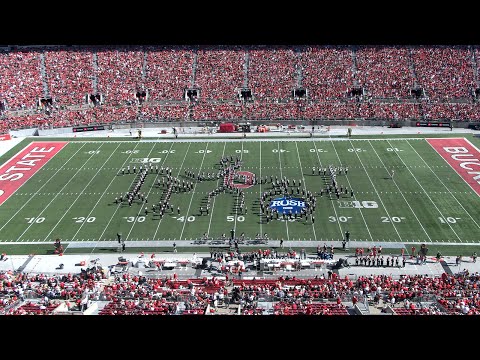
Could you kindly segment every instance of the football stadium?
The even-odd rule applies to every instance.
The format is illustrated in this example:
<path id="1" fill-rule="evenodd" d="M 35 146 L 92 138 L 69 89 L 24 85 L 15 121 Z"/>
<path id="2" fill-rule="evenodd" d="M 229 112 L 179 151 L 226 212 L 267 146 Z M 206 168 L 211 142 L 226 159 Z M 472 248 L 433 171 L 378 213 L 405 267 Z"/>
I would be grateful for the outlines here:
<path id="1" fill-rule="evenodd" d="M 480 314 L 480 268 L 476 261 L 480 246 L 480 161 L 479 48 L 472 46 L 73 46 L 7 47 L 0 50 L 0 267 L 1 281 L 0 313 L 6 315 L 466 315 Z"/>

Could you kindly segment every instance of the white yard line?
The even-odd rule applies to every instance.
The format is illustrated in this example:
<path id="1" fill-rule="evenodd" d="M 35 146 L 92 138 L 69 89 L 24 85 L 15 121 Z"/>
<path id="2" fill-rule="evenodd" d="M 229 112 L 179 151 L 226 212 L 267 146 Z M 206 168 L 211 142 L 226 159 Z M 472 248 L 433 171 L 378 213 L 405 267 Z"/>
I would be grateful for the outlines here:
<path id="1" fill-rule="evenodd" d="M 475 224 L 479 229 L 480 227 L 479 225 L 470 214 L 463 206 L 459 200 L 455 197 L 451 191 L 445 184 L 432 169 L 428 164 L 408 141 L 407 141 L 410 146 L 420 158 L 426 165 L 439 181 L 448 191 L 460 206 Z M 448 164 L 453 171 L 455 173 L 470 186 L 456 170 L 452 168 L 445 158 L 439 154 L 428 141 L 426 142 L 433 148 L 434 152 Z"/>
<path id="2" fill-rule="evenodd" d="M 75 175 L 79 173 L 81 169 L 95 154 L 95 152 L 90 155 L 90 156 L 87 160 L 76 172 L 68 181 L 57 193 L 45 207 L 35 218 L 36 218 L 43 214 L 43 213 L 57 197 L 62 190 L 67 187 L 67 186 L 75 177 Z M 17 241 L 27 232 L 34 223 L 34 222 L 31 223 L 17 239 Z M 97 150 L 101 148 L 102 145 L 103 147 L 103 142 L 97 149 Z"/>
<path id="3" fill-rule="evenodd" d="M 431 243 L 432 241 L 432 240 L 420 221 L 412 208 L 401 191 L 397 183 L 393 177 L 393 182 L 399 191 L 399 192 L 403 198 L 409 208 L 416 219 L 425 233 Z M 390 173 L 389 173 L 387 168 L 383 162 L 381 158 L 376 151 L 371 142 L 369 142 L 370 145 L 380 161 L 384 167 L 388 175 L 390 176 Z"/>
<path id="4" fill-rule="evenodd" d="M 195 191 L 198 184 L 199 183 L 195 183 L 194 186 L 192 194 L 187 211 L 186 211 L 184 219 L 184 222 L 180 236 L 178 240 L 182 240 L 183 233 L 187 222 L 187 218 L 190 210 L 194 195 L 195 195 Z M 206 143 L 206 147 L 205 147 L 201 163 L 198 171 L 197 176 L 199 175 L 202 168 L 206 153 L 207 153 L 208 143 L 207 141 Z"/>
<path id="5" fill-rule="evenodd" d="M 417 179 L 409 168 L 405 163 L 401 157 L 400 158 L 399 152 L 395 152 L 400 160 L 401 160 L 405 167 L 410 173 L 422 190 L 427 196 L 434 206 L 441 216 L 442 216 L 443 219 L 444 217 L 442 213 L 431 198 Z M 458 235 L 452 227 L 450 223 L 446 220 L 447 225 L 448 225 L 455 235 L 460 241 L 460 242 L 464 242 L 463 241 Z M 387 143 L 388 143 L 391 148 L 392 146 L 388 140 L 387 139 Z"/>
<path id="6" fill-rule="evenodd" d="M 464 140 L 468 143 L 475 149 L 479 152 L 480 152 L 480 149 L 475 146 L 471 141 L 466 138 L 461 138 Z"/>
<path id="7" fill-rule="evenodd" d="M 52 232 L 53 232 L 76 202 L 81 196 L 85 190 L 88 186 L 98 174 L 100 171 L 102 167 L 100 167 L 94 176 L 92 176 L 90 180 L 84 188 L 78 195 L 55 225 L 51 229 L 44 239 L 45 242 Z M 110 155 L 104 163 L 104 166 L 120 146 L 121 145 L 120 143 Z M 75 233 L 75 235 L 71 237 L 72 242 L 73 240 L 78 233 L 79 230 Z M 91 212 L 90 213 L 86 218 L 86 219 L 90 216 Z M 84 224 L 82 224 L 79 229 L 80 229 L 83 225 Z M 84 219 L 84 223 L 86 222 Z M 105 189 L 104 194 L 106 191 Z"/>
<path id="8" fill-rule="evenodd" d="M 209 237 L 211 225 L 212 220 L 213 216 L 214 208 L 216 199 L 218 195 L 217 195 L 215 196 L 214 196 L 212 204 L 212 210 L 211 208 L 209 223 L 207 231 L 207 237 Z M 222 158 L 224 157 L 226 145 L 227 142 L 224 142 L 224 146 L 222 154 Z M 224 179 L 223 177 L 220 177 L 218 181 L 217 182 L 217 187 L 219 186 L 219 182 L 222 181 L 223 183 Z"/>
<path id="9" fill-rule="evenodd" d="M 277 145 L 277 150 L 279 158 L 279 166 L 281 178 L 280 181 L 284 180 L 283 179 L 283 173 L 281 164 L 280 149 L 280 143 L 278 140 Z M 288 223 L 288 219 L 286 220 L 285 221 L 287 236 L 287 240 L 290 240 L 289 235 Z M 262 236 L 263 236 L 263 234 L 259 234 Z"/>
<path id="10" fill-rule="evenodd" d="M 360 207 L 359 209 L 358 209 L 361 215 L 368 233 L 369 233 L 371 241 L 374 242 L 374 240 L 369 228 L 362 211 Z M 340 166 L 344 167 L 343 166 L 343 165 L 336 149 L 333 142 L 331 142 L 337 157 L 340 163 Z M 345 179 L 346 178 L 349 185 L 349 187 L 352 191 L 353 188 L 348 178 L 348 175 L 345 175 Z M 357 193 L 355 190 L 354 195 L 354 199 L 357 200 L 356 193 Z"/>
<path id="11" fill-rule="evenodd" d="M 317 157 L 318 160 L 321 168 L 325 168 L 324 167 L 322 164 L 322 162 L 319 155 L 318 149 L 317 149 L 315 141 L 313 141 L 314 146 L 316 151 Z M 340 234 L 340 238 L 343 239 L 344 239 L 344 233 L 341 226 L 341 222 L 340 221 L 337 221 L 338 227 L 339 225 Z M 329 201 L 329 202 L 332 206 L 335 214 L 335 218 L 338 220 L 338 218 L 339 218 L 333 201 Z M 323 182 L 323 177 L 322 180 L 322 185 L 321 183 L 322 189 L 325 184 Z"/>
<path id="12" fill-rule="evenodd" d="M 157 179 L 159 175 L 159 173 L 157 173 L 151 187 L 150 188 L 147 194 L 147 199 L 155 185 Z M 172 142 L 168 152 L 165 156 L 162 162 L 162 167 L 165 163 L 167 159 L 174 144 L 174 142 Z M 136 219 L 135 220 L 132 224 L 130 231 L 128 233 L 125 238 L 125 242 L 129 237 L 134 227 L 137 222 Z M 149 206 L 144 204 L 146 203 L 142 203 L 140 208 L 136 216 L 137 219 L 139 215 L 140 217 L 145 205 L 148 208 L 148 207 Z M 148 158 L 156 145 L 155 143 L 147 156 L 147 158 Z M 148 169 L 147 167 L 147 171 L 148 173 Z M 152 211 L 152 215 L 153 217 L 153 213 Z M 152 204 L 152 203 L 153 202 L 149 203 Z"/>
<path id="13" fill-rule="evenodd" d="M 306 194 L 307 192 L 307 191 L 305 179 L 303 173 L 303 169 L 299 153 L 297 142 L 295 142 L 298 158 L 300 166 L 300 172 L 302 176 L 302 181 L 305 192 Z M 315 229 L 314 223 L 312 223 L 312 227 L 314 236 L 314 240 L 317 241 L 317 237 Z M 307 220 L 307 217 L 306 218 Z"/>
<path id="14" fill-rule="evenodd" d="M 374 190 L 384 209 L 391 223 L 401 242 L 403 242 L 402 238 L 398 231 L 397 227 L 395 225 L 394 221 L 390 220 L 392 219 L 386 207 L 383 202 L 382 198 L 378 192 L 374 183 L 371 179 L 357 151 L 354 151 L 359 161 L 362 166 L 364 171 L 368 178 Z M 354 144 L 353 146 L 352 141 L 350 141 L 350 145 L 355 149 Z"/>
<path id="15" fill-rule="evenodd" d="M 238 203 L 239 195 L 238 193 L 236 194 L 235 209 L 234 227 L 234 234 L 236 234 L 236 226 L 238 214 Z M 243 153 L 244 143 L 242 142 L 241 146 L 241 150 L 240 161 L 242 161 L 243 157 Z M 239 169 L 239 171 L 241 167 L 240 165 Z"/>
<path id="16" fill-rule="evenodd" d="M 179 170 L 177 174 L 177 176 L 178 178 L 183 167 L 183 165 L 189 151 L 189 150 L 191 143 L 189 143 L 186 151 L 182 162 L 180 166 Z M 163 219 L 163 216 L 159 221 L 158 223 L 154 234 L 152 240 L 155 240 L 157 233 L 159 229 L 161 223 Z M 186 221 L 186 218 L 185 219 Z"/>
<path id="17" fill-rule="evenodd" d="M 86 144 L 84 144 L 68 159 L 62 167 L 58 168 L 56 172 L 40 187 L 37 191 L 30 196 L 28 200 L 23 203 L 23 204 L 12 216 L 0 229 L 0 231 L 13 219 L 14 219 L 19 212 L 41 191 L 41 189 L 45 187 L 50 181 L 51 180 L 55 178 L 56 176 L 70 160 L 72 160 L 74 157 Z M 84 162 L 86 163 L 90 159 L 88 159 Z"/>

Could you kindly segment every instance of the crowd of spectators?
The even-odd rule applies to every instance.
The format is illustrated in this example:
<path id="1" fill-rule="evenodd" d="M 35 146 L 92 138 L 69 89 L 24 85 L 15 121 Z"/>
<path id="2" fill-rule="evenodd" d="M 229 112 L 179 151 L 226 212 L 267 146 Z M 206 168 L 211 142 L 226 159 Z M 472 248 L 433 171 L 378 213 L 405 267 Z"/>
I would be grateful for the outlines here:
<path id="1" fill-rule="evenodd" d="M 139 118 L 143 121 L 151 121 L 174 120 L 185 120 L 189 119 L 189 109 L 190 105 L 184 103 L 178 104 L 167 104 L 157 105 L 143 106 L 139 109 L 140 111 Z"/>
<path id="2" fill-rule="evenodd" d="M 300 60 L 302 67 L 302 86 L 308 90 L 309 98 L 316 101 L 335 100 L 339 98 L 345 98 L 347 93 L 354 85 L 354 77 L 352 55 L 352 50 L 345 47 L 309 47 L 300 53 Z"/>
<path id="3" fill-rule="evenodd" d="M 247 119 L 258 120 L 268 120 L 291 119 L 301 119 L 303 116 L 303 112 L 302 108 L 304 105 L 296 101 L 291 100 L 287 102 L 258 101 L 245 104 L 245 116 Z"/>
<path id="4" fill-rule="evenodd" d="M 205 120 L 270 120 L 311 119 L 434 120 L 475 121 L 480 120 L 480 107 L 475 95 L 479 96 L 478 88 L 479 48 L 463 46 L 432 46 L 418 47 L 396 46 L 276 46 L 272 47 L 250 46 L 143 46 L 123 47 L 27 48 L 0 51 L 0 131 L 44 125 L 55 127 L 83 124 L 142 121 Z M 53 100 L 51 106 L 42 105 L 40 100 L 49 97 Z M 239 91 L 246 88 L 252 96 L 241 97 Z M 423 89 L 423 94 L 413 96 L 411 91 L 418 88 Z M 190 88 L 198 93 L 189 98 L 185 95 Z M 101 96 L 101 101 L 87 101 L 92 96 Z"/>
<path id="5" fill-rule="evenodd" d="M 223 120 L 240 119 L 244 116 L 242 115 L 243 109 L 240 103 L 213 103 L 202 101 L 198 101 L 192 108 L 192 120 Z"/>
<path id="6" fill-rule="evenodd" d="M 7 110 L 14 110 L 32 108 L 36 108 L 39 98 L 44 98 L 40 69 L 40 52 L 33 50 L 26 50 L 24 51 L 0 52 L 0 100 L 3 101 Z"/>
<path id="7" fill-rule="evenodd" d="M 404 275 L 394 279 L 391 275 L 361 275 L 354 279 L 329 272 L 328 278 L 322 274 L 313 278 L 280 277 L 271 279 L 253 278 L 248 279 L 207 277 L 190 279 L 178 279 L 176 274 L 160 277 L 147 277 L 126 272 L 114 273 L 100 267 L 84 268 L 79 274 L 31 274 L 7 272 L 0 272 L 0 312 L 7 315 L 40 314 L 51 314 L 63 301 L 67 306 L 68 311 L 84 311 L 97 300 L 107 303 L 98 313 L 104 315 L 129 314 L 204 314 L 209 306 L 215 309 L 221 305 L 239 305 L 242 314 L 266 314 L 258 302 L 272 301 L 274 305 L 274 314 L 348 314 L 345 302 L 355 304 L 359 301 L 388 304 L 397 314 L 480 314 L 480 273 L 470 273 L 465 269 L 453 275 L 445 273 L 438 277 L 420 274 Z M 254 251 L 248 256 L 255 257 L 272 255 Z"/>
<path id="8" fill-rule="evenodd" d="M 82 307 L 88 300 L 93 301 L 101 299 L 101 291 L 102 287 L 101 280 L 106 278 L 106 274 L 100 268 L 90 269 L 86 269 L 77 274 L 68 273 L 63 275 L 33 274 L 6 272 L 0 272 L 0 293 L 3 298 L 3 304 L 16 304 L 19 306 L 12 306 L 7 310 L 5 305 L 3 313 L 9 315 L 36 314 L 44 314 L 51 313 L 59 304 L 61 300 L 66 302 L 68 309 L 81 311 Z"/>
<path id="9" fill-rule="evenodd" d="M 413 103 L 381 103 L 370 101 L 370 102 L 359 103 L 358 114 L 358 118 L 375 119 L 401 120 L 412 119 L 422 119 L 421 105 Z"/>
<path id="10" fill-rule="evenodd" d="M 151 101 L 166 100 L 180 100 L 184 99 L 184 90 L 188 88 L 192 88 L 192 84 L 194 53 L 192 49 L 181 47 L 168 47 L 158 48 L 148 47 L 145 49 L 146 57 L 145 86 L 149 92 L 149 97 Z"/>
<path id="11" fill-rule="evenodd" d="M 238 99 L 238 89 L 243 87 L 244 74 L 245 52 L 238 48 L 229 49 L 217 48 L 208 48 L 197 50 L 197 56 L 195 76 L 195 83 L 194 88 L 200 89 L 202 98 L 215 100 L 220 99 Z"/>
<path id="12" fill-rule="evenodd" d="M 412 57 L 419 85 L 423 87 L 427 93 L 427 96 L 432 99 L 440 99 L 444 100 L 458 98 L 470 98 L 472 89 L 477 87 L 474 74 L 474 65 L 472 61 L 472 54 L 469 48 L 465 47 L 449 46 L 446 47 L 416 47 L 412 49 Z"/>
<path id="13" fill-rule="evenodd" d="M 96 51 L 97 59 L 97 67 L 93 70 L 97 79 L 97 92 L 103 94 L 106 104 L 113 105 L 128 105 L 135 102 L 137 92 L 145 90 L 143 83 L 142 75 L 144 67 L 144 52 L 140 49 L 116 49 L 105 49 Z"/>
<path id="14" fill-rule="evenodd" d="M 309 119 L 313 118 L 328 119 L 354 119 L 359 117 L 358 108 L 358 103 L 351 101 L 334 101 L 328 102 L 314 102 L 306 104 L 304 110 L 304 118 Z"/>
<path id="15" fill-rule="evenodd" d="M 410 93 L 410 89 L 414 87 L 414 81 L 413 76 L 409 67 L 409 49 L 405 47 L 395 47 L 362 47 L 356 50 L 356 60 L 358 75 L 358 81 L 359 85 L 365 87 L 369 95 L 376 98 L 394 98 L 398 100 L 409 97 Z"/>
<path id="16" fill-rule="evenodd" d="M 437 119 L 442 120 L 459 120 L 470 119 L 474 121 L 480 119 L 480 105 L 477 103 L 473 104 L 459 103 L 430 102 L 421 104 L 425 119 L 429 120 L 433 120 Z"/>
<path id="17" fill-rule="evenodd" d="M 104 293 L 106 300 L 110 302 L 100 311 L 99 315 L 134 314 L 142 315 L 147 314 L 174 314 L 178 312 L 180 302 L 182 303 L 183 309 L 182 313 L 189 314 L 203 314 L 209 304 L 214 305 L 215 300 L 225 295 L 225 282 L 214 277 L 209 279 L 205 278 L 197 279 L 179 280 L 176 276 L 160 278 L 147 278 L 144 276 L 132 275 L 125 273 L 122 275 L 117 275 L 113 284 L 104 286 Z"/>
<path id="18" fill-rule="evenodd" d="M 297 87 L 298 81 L 296 66 L 298 62 L 296 54 L 292 48 L 274 47 L 276 48 L 253 48 L 248 51 L 249 56 L 248 79 L 248 87 L 252 90 L 253 96 L 260 101 L 271 99 L 286 99 L 291 98 L 293 89 Z"/>
<path id="19" fill-rule="evenodd" d="M 46 78 L 51 97 L 60 105 L 74 105 L 84 103 L 87 95 L 94 94 L 93 83 L 93 54 L 91 49 L 79 50 L 75 51 L 57 50 L 50 50 L 45 52 L 45 58 Z"/>

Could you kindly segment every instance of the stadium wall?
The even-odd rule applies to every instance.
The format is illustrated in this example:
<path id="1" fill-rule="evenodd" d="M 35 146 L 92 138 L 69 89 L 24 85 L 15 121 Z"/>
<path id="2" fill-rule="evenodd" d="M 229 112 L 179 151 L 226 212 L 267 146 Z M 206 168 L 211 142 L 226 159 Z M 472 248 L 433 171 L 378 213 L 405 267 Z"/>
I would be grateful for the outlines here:
<path id="1" fill-rule="evenodd" d="M 38 134 L 38 129 L 36 128 L 32 128 L 28 129 L 12 130 L 10 130 L 9 133 L 12 137 L 18 137 L 37 136 Z"/>
<path id="2" fill-rule="evenodd" d="M 398 123 L 403 126 L 409 126 L 416 127 L 416 121 L 427 121 L 424 119 L 393 120 L 386 120 L 344 119 L 328 120 L 324 119 L 306 120 L 276 119 L 257 119 L 253 120 L 245 119 L 228 119 L 228 122 L 235 124 L 249 122 L 252 126 L 267 125 L 274 125 L 278 123 L 285 126 L 291 125 L 316 126 L 324 125 L 325 126 L 331 125 L 342 126 L 388 126 L 393 123 Z M 125 123 L 120 122 L 115 124 L 115 128 L 135 128 L 182 127 L 193 127 L 218 126 L 222 121 L 217 119 L 215 120 L 210 120 L 189 121 L 170 121 L 166 122 L 150 121 L 141 121 Z M 452 120 L 452 126 L 458 128 L 467 128 L 471 122 L 467 121 Z M 430 119 L 431 122 L 440 121 L 451 121 L 444 119 L 434 120 Z"/>
<path id="3" fill-rule="evenodd" d="M 46 129 L 44 130 L 38 129 L 38 135 L 41 136 L 56 135 L 60 134 L 71 133 L 73 132 L 72 127 L 65 127 L 67 128 L 62 128 Z"/>

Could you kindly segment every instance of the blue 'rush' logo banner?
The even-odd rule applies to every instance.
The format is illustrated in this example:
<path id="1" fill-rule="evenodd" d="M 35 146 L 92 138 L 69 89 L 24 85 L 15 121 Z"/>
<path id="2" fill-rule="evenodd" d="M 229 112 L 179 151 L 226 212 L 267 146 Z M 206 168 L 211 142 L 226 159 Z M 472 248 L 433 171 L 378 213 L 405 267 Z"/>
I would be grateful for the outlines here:
<path id="1" fill-rule="evenodd" d="M 272 209 L 276 209 L 279 214 L 284 213 L 289 214 L 291 209 L 292 214 L 300 213 L 303 208 L 308 208 L 308 204 L 301 198 L 281 197 L 283 198 L 277 198 L 271 201 L 269 207 Z"/>

